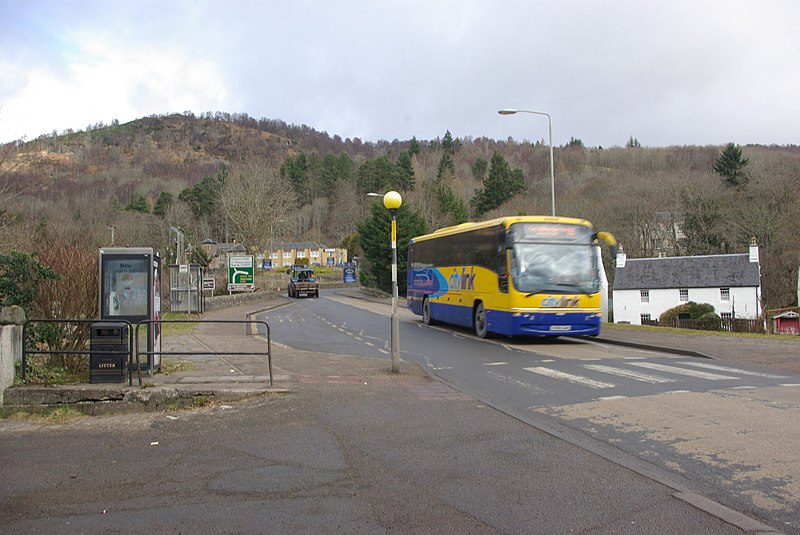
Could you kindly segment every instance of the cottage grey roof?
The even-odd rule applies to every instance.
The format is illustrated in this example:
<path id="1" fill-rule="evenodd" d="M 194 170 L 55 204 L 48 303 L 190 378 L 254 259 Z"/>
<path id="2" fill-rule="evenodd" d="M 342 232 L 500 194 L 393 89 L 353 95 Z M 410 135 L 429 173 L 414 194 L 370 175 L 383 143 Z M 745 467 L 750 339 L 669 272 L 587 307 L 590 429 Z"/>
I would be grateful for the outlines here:
<path id="1" fill-rule="evenodd" d="M 627 260 L 624 268 L 616 267 L 614 286 L 613 290 L 691 288 L 756 287 L 760 285 L 758 262 L 750 262 L 748 254 L 721 255 L 651 258 Z"/>
<path id="2" fill-rule="evenodd" d="M 216 250 L 218 254 L 224 253 L 241 252 L 246 252 L 246 248 L 240 243 L 233 242 L 235 243 L 220 243 L 216 244 Z"/>

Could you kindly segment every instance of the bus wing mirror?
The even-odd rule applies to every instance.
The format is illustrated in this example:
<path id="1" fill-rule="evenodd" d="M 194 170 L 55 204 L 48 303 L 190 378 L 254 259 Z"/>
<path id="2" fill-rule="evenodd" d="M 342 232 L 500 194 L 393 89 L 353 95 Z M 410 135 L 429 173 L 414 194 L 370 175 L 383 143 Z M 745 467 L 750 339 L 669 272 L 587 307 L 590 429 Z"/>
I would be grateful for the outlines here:
<path id="1" fill-rule="evenodd" d="M 616 256 L 618 252 L 618 244 L 614 236 L 608 232 L 602 231 L 595 234 L 595 238 L 609 246 L 611 250 L 613 256 Z"/>

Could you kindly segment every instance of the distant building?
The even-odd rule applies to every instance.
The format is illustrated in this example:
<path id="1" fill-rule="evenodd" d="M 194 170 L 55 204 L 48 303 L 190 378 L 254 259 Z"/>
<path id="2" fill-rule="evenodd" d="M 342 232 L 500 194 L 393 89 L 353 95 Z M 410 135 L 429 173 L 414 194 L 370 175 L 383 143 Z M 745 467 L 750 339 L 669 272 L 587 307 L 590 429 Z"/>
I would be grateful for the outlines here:
<path id="1" fill-rule="evenodd" d="M 762 313 L 759 250 L 753 239 L 749 253 L 697 256 L 628 259 L 622 249 L 618 255 L 613 290 L 613 304 L 614 322 L 641 325 L 643 321 L 657 320 L 664 311 L 690 301 L 711 304 L 718 315 L 723 318 L 758 319 Z"/>
<path id="2" fill-rule="evenodd" d="M 681 244 L 685 242 L 686 237 L 683 231 L 684 219 L 684 215 L 680 213 L 668 212 L 656 212 L 654 228 L 656 239 L 656 243 L 654 243 L 654 251 L 661 254 L 658 256 L 675 256 L 680 255 L 682 251 Z"/>
<path id="3" fill-rule="evenodd" d="M 247 254 L 246 248 L 240 243 L 217 243 L 210 239 L 206 239 L 201 244 L 201 248 L 203 252 L 209 259 L 209 269 L 227 269 L 227 257 L 233 255 L 243 255 Z"/>
<path id="4" fill-rule="evenodd" d="M 299 262 L 311 265 L 341 267 L 347 260 L 347 249 L 331 248 L 315 242 L 274 242 L 272 250 L 268 249 L 256 255 L 257 267 L 262 267 L 264 260 L 271 260 L 271 264 L 274 268 L 289 267 Z M 243 255 L 248 254 L 247 250 L 241 243 L 217 243 L 210 239 L 206 239 L 201 244 L 201 248 L 210 260 L 209 265 L 210 269 L 225 269 L 227 265 L 227 257 L 233 255 Z"/>
<path id="5" fill-rule="evenodd" d="M 264 257 L 271 260 L 271 265 L 276 268 L 292 266 L 300 261 L 307 264 L 312 265 L 341 267 L 347 260 L 347 249 L 331 248 L 315 242 L 275 242 L 270 250 L 265 250 Z"/>

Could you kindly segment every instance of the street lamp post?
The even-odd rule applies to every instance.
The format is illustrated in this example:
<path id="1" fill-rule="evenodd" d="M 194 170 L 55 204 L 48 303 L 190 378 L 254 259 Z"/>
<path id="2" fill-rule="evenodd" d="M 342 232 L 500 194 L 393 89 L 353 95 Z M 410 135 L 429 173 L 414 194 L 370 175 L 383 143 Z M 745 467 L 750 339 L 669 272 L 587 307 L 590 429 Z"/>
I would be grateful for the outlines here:
<path id="1" fill-rule="evenodd" d="M 270 271 L 274 271 L 275 267 L 272 260 L 273 256 L 273 228 L 275 222 L 280 223 L 284 221 L 281 219 L 276 220 L 278 221 L 272 220 L 270 223 L 270 249 L 269 253 L 270 257 Z M 270 274 L 269 280 L 270 288 L 274 287 L 273 286 L 273 278 Z"/>
<path id="2" fill-rule="evenodd" d="M 550 171 L 551 193 L 551 211 L 553 216 L 556 216 L 555 205 L 554 171 L 553 145 L 552 134 L 552 124 L 551 117 L 548 113 L 528 110 L 508 109 L 502 109 L 497 112 L 502 115 L 512 115 L 518 113 L 526 113 L 546 116 L 548 120 L 549 134 Z"/>
<path id="3" fill-rule="evenodd" d="M 181 265 L 184 263 L 184 232 L 179 228 L 174 226 L 169 229 L 176 233 L 176 264 Z M 113 239 L 113 233 L 112 235 L 112 241 Z"/>
<path id="4" fill-rule="evenodd" d="M 389 210 L 391 218 L 391 243 L 392 263 L 391 267 L 392 285 L 392 302 L 391 325 L 391 359 L 392 363 L 391 368 L 392 373 L 399 373 L 399 319 L 397 313 L 398 292 L 397 275 L 397 249 L 396 226 L 396 219 L 397 211 L 400 207 L 402 203 L 402 197 L 397 191 L 390 191 L 383 195 L 384 206 Z M 377 196 L 377 194 L 368 193 L 368 196 Z"/>
<path id="5" fill-rule="evenodd" d="M 399 209 L 402 203 L 402 197 L 397 191 L 389 191 L 384 196 L 384 206 L 390 211 L 391 221 L 392 281 L 392 303 L 391 326 L 391 347 L 392 373 L 399 373 L 399 320 L 397 314 L 398 288 L 397 277 L 397 254 L 396 221 L 397 210 Z"/>

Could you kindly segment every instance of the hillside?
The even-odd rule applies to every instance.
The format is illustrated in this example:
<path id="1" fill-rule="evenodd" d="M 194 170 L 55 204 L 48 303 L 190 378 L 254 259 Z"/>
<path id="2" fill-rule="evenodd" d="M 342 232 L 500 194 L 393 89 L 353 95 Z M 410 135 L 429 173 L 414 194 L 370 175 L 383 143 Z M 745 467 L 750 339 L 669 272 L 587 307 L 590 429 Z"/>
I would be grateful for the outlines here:
<path id="1" fill-rule="evenodd" d="M 113 231 L 117 244 L 147 245 L 169 252 L 171 225 L 185 229 L 190 244 L 211 238 L 221 242 L 237 239 L 257 249 L 270 239 L 313 240 L 335 246 L 347 241 L 369 208 L 368 191 L 401 190 L 406 205 L 419 212 L 433 229 L 469 218 L 485 219 L 501 214 L 550 213 L 549 151 L 546 144 L 466 138 L 445 131 L 438 139 L 365 142 L 268 119 L 256 120 L 243 114 L 207 113 L 148 117 L 124 124 L 98 125 L 84 132 L 53 133 L 29 142 L 6 145 L 0 154 L 0 252 L 16 249 L 33 251 L 54 239 L 90 247 L 108 245 Z M 743 146 L 749 180 L 743 188 L 728 188 L 713 169 L 722 147 L 614 148 L 586 148 L 577 143 L 555 149 L 556 213 L 590 219 L 598 229 L 613 231 L 630 257 L 746 251 L 752 236 L 762 246 L 764 294 L 767 307 L 794 306 L 800 237 L 800 147 Z M 491 210 L 476 213 L 475 195 L 489 196 L 495 186 L 483 188 L 497 164 L 522 181 L 517 194 Z M 237 214 L 232 207 L 250 205 L 250 214 Z M 687 235 L 675 234 L 676 225 Z"/>

